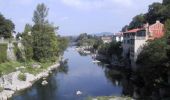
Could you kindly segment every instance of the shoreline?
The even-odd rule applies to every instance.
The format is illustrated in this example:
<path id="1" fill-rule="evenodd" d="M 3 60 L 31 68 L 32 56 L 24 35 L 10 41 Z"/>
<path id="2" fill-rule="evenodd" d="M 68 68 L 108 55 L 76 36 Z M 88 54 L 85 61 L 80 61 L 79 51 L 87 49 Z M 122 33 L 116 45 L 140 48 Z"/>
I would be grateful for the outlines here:
<path id="1" fill-rule="evenodd" d="M 36 75 L 31 74 L 29 73 L 25 73 L 26 77 L 26 81 L 22 81 L 18 79 L 18 75 L 20 74 L 20 71 L 13 72 L 6 75 L 3 75 L 5 83 L 4 81 L 4 84 L 0 83 L 0 85 L 4 87 L 7 90 L 2 90 L 4 91 L 0 92 L 0 100 L 7 100 L 11 98 L 12 98 L 12 97 L 16 92 L 21 91 L 22 91 L 31 87 L 32 87 L 33 84 L 39 80 L 45 77 L 48 77 L 51 71 L 58 68 L 60 65 L 59 61 L 58 63 L 57 61 L 56 63 L 48 67 L 48 68 Z M 8 78 L 12 78 L 12 80 L 10 79 Z M 2 79 L 1 80 L 2 82 Z"/>

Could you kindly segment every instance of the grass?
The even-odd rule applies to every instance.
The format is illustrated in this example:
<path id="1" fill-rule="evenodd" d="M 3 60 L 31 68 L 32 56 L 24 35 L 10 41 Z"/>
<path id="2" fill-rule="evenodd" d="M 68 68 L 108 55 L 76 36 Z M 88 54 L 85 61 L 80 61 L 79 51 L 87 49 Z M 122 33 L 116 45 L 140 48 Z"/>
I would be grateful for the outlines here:
<path id="1" fill-rule="evenodd" d="M 1 93 L 4 89 L 4 88 L 0 86 L 0 91 Z"/>
<path id="2" fill-rule="evenodd" d="M 23 73 L 21 73 L 18 75 L 18 79 L 21 81 L 26 81 L 26 75 Z"/>
<path id="3" fill-rule="evenodd" d="M 107 100 L 119 98 L 118 100 L 132 100 L 132 98 L 128 97 L 123 97 L 109 96 L 103 96 L 99 97 L 95 97 L 97 98 L 89 97 L 88 96 L 87 100 Z"/>
<path id="4" fill-rule="evenodd" d="M 16 70 L 16 67 L 22 66 L 22 64 L 18 62 L 12 61 L 3 63 L 0 64 L 0 68 L 1 76 L 3 74 L 7 74 Z"/>
<path id="5" fill-rule="evenodd" d="M 0 63 L 2 63 L 6 61 L 7 59 L 7 44 L 0 44 Z"/>
<path id="6" fill-rule="evenodd" d="M 42 63 L 34 62 L 30 62 L 26 64 L 26 66 L 25 64 L 26 68 L 22 70 L 23 73 L 28 72 L 28 73 L 36 75 L 37 74 L 43 71 L 48 68 L 48 67 L 52 65 L 52 63 L 50 62 Z M 32 65 L 34 64 L 38 64 L 42 67 L 38 68 L 33 68 Z"/>
<path id="7" fill-rule="evenodd" d="M 33 61 L 22 63 L 15 61 L 10 61 L 12 62 L 8 62 L 2 63 L 0 65 L 0 74 L 3 75 L 1 74 L 6 74 L 16 71 L 16 68 L 22 66 L 26 67 L 24 68 L 26 69 L 21 69 L 22 74 L 23 73 L 27 73 L 34 74 L 34 75 L 38 74 L 38 73 L 43 71 L 53 64 L 52 62 L 41 63 Z M 33 64 L 37 64 L 41 66 L 40 68 L 33 68 L 32 66 Z"/>

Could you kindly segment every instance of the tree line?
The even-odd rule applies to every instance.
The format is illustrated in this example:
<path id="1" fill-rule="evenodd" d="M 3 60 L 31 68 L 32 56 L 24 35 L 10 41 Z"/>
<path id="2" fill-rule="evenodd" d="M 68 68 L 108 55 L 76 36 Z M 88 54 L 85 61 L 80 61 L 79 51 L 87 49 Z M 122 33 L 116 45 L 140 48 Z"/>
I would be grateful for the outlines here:
<path id="1" fill-rule="evenodd" d="M 19 50 L 15 51 L 17 52 L 16 55 L 19 61 L 30 61 L 34 60 L 39 62 L 43 62 L 52 61 L 52 62 L 56 61 L 61 54 L 63 54 L 64 51 L 67 47 L 68 43 L 68 39 L 60 36 L 57 34 L 57 30 L 60 28 L 54 26 L 52 23 L 50 23 L 47 17 L 48 17 L 48 14 L 49 8 L 43 3 L 40 4 L 39 3 L 34 11 L 32 21 L 33 21 L 33 25 L 29 24 L 26 24 L 25 27 L 24 31 L 22 33 L 18 33 L 16 36 L 17 39 L 21 39 L 21 41 L 24 47 L 24 50 L 19 49 Z M 12 32 L 14 29 L 15 28 L 13 22 L 7 19 L 5 19 L 1 14 L 0 17 L 0 36 L 2 36 L 6 38 L 11 38 L 12 36 Z M 22 38 L 19 38 L 20 37 Z"/>

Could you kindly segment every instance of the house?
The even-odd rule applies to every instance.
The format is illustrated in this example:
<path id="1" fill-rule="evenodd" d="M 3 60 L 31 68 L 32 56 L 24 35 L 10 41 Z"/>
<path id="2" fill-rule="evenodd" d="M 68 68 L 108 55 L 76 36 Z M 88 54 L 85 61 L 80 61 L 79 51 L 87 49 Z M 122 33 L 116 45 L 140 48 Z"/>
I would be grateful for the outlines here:
<path id="1" fill-rule="evenodd" d="M 145 24 L 143 28 L 140 28 L 129 30 L 123 33 L 123 39 L 124 39 L 122 44 L 123 48 L 123 56 L 125 57 L 129 57 L 131 61 L 132 62 L 136 62 L 138 56 L 142 50 L 143 46 L 148 43 L 147 42 L 148 40 L 152 40 L 156 38 L 161 38 L 164 34 L 164 26 L 160 21 L 156 21 L 156 23 L 152 25 L 146 24 Z"/>
<path id="2" fill-rule="evenodd" d="M 112 42 L 113 38 L 113 36 L 105 36 L 101 37 L 101 38 L 103 42 L 104 43 L 108 43 Z"/>
<path id="3" fill-rule="evenodd" d="M 123 32 L 118 32 L 120 33 L 116 33 L 113 38 L 113 40 L 115 40 L 117 42 L 122 42 L 123 40 Z"/>

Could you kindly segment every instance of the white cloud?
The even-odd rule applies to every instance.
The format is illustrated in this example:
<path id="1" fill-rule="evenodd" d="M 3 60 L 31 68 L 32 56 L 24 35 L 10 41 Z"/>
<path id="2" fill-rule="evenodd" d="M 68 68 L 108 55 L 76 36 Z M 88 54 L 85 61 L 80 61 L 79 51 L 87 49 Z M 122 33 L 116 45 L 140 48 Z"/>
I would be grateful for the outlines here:
<path id="1" fill-rule="evenodd" d="M 69 6 L 81 9 L 90 9 L 99 8 L 103 8 L 107 7 L 108 8 L 112 7 L 113 8 L 115 6 L 125 7 L 129 7 L 133 5 L 133 0 L 61 0 L 63 3 Z"/>

